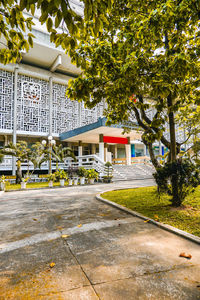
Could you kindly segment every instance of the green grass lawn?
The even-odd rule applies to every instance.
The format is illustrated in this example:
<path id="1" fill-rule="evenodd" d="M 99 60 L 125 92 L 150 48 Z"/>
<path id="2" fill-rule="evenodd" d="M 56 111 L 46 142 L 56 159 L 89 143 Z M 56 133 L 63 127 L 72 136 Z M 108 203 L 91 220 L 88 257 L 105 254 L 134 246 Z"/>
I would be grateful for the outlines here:
<path id="1" fill-rule="evenodd" d="M 27 189 L 36 188 L 49 187 L 48 182 L 40 182 L 38 183 L 27 183 L 26 187 Z M 11 190 L 21 189 L 21 185 L 19 184 L 8 184 L 10 185 L 6 185 L 6 191 Z M 60 186 L 60 183 L 59 182 L 55 182 L 54 181 L 53 186 Z M 67 180 L 65 183 L 65 186 L 69 185 L 68 184 Z"/>
<path id="2" fill-rule="evenodd" d="M 133 189 L 114 191 L 103 193 L 102 197 L 126 207 L 140 213 L 145 216 L 173 226 L 180 229 L 200 237 L 200 185 L 194 193 L 187 197 L 187 199 L 183 202 L 182 206 L 178 208 L 174 208 L 170 206 L 169 198 L 167 195 L 163 196 L 159 199 L 156 192 L 156 187 L 146 187 Z"/>

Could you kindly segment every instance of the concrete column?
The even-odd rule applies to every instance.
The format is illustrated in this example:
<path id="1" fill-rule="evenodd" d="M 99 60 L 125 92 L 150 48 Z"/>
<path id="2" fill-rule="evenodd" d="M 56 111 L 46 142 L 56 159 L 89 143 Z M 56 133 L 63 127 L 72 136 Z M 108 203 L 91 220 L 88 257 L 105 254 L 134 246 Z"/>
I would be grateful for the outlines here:
<path id="1" fill-rule="evenodd" d="M 186 134 L 186 129 L 184 127 L 184 133 L 183 131 L 184 136 L 184 140 L 185 142 L 187 137 Z M 187 142 L 184 143 L 185 151 L 187 151 Z"/>
<path id="2" fill-rule="evenodd" d="M 147 149 L 145 143 L 144 145 L 144 156 L 148 155 L 147 154 Z"/>
<path id="3" fill-rule="evenodd" d="M 130 144 L 126 144 L 125 146 L 126 154 L 126 163 L 127 165 L 131 165 L 131 145 Z"/>
<path id="4" fill-rule="evenodd" d="M 159 142 L 159 155 L 162 155 L 162 145 L 160 141 Z M 158 161 L 161 161 L 161 157 L 160 158 L 159 156 Z"/>
<path id="5" fill-rule="evenodd" d="M 130 138 L 128 138 L 128 144 L 125 145 L 126 159 L 126 163 L 127 165 L 131 165 L 131 149 Z"/>
<path id="6" fill-rule="evenodd" d="M 96 145 L 94 144 L 92 144 L 92 154 L 96 154 Z"/>
<path id="7" fill-rule="evenodd" d="M 117 145 L 118 144 L 114 145 L 114 158 L 117 159 Z"/>
<path id="8" fill-rule="evenodd" d="M 14 99 L 13 110 L 13 138 L 12 140 L 13 144 L 16 144 L 17 140 L 17 133 L 16 135 L 17 127 L 17 88 L 18 76 L 18 72 L 19 68 L 17 66 L 14 71 L 14 96 L 13 101 Z M 12 175 L 15 175 L 16 171 L 16 157 L 12 157 Z"/>
<path id="9" fill-rule="evenodd" d="M 104 145 L 104 161 L 107 162 L 107 158 L 108 146 L 106 142 Z"/>
<path id="10" fill-rule="evenodd" d="M 82 143 L 83 142 L 79 141 L 78 150 L 78 156 L 82 156 L 83 154 L 83 148 Z"/>
<path id="11" fill-rule="evenodd" d="M 103 134 L 100 134 L 99 137 L 99 156 L 102 161 L 104 161 L 104 145 L 103 138 Z"/>
<path id="12" fill-rule="evenodd" d="M 162 145 L 160 140 L 159 143 L 159 155 L 162 155 Z"/>
<path id="13" fill-rule="evenodd" d="M 52 136 L 52 124 L 53 108 L 53 79 L 51 76 L 49 79 L 49 135 Z"/>

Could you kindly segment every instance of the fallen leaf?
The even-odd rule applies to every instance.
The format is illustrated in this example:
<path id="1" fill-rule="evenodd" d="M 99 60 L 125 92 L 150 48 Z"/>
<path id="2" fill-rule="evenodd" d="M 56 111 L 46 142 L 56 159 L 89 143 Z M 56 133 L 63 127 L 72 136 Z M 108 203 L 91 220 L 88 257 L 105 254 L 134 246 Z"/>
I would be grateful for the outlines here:
<path id="1" fill-rule="evenodd" d="M 60 226 L 55 227 L 59 230 L 62 230 L 64 228 Z"/>
<path id="2" fill-rule="evenodd" d="M 71 235 L 64 234 L 60 237 L 65 238 L 66 238 L 70 236 Z"/>
<path id="3" fill-rule="evenodd" d="M 151 220 L 146 219 L 148 220 L 143 221 L 146 223 L 150 221 Z"/>
<path id="4" fill-rule="evenodd" d="M 37 219 L 35 218 L 32 219 L 35 221 L 37 221 Z"/>
<path id="5" fill-rule="evenodd" d="M 52 262 L 49 264 L 50 268 L 52 268 L 56 265 L 54 264 L 56 263 Z"/>
<path id="6" fill-rule="evenodd" d="M 110 213 L 102 213 L 100 214 L 98 215 L 100 216 L 109 216 Z"/>
<path id="7" fill-rule="evenodd" d="M 154 215 L 154 219 L 155 221 L 159 221 L 159 219 L 158 215 Z"/>
<path id="8" fill-rule="evenodd" d="M 187 259 L 191 259 L 192 258 L 191 254 L 180 253 L 179 257 L 183 257 Z"/>
<path id="9" fill-rule="evenodd" d="M 82 224 L 78 224 L 80 225 L 77 225 L 77 227 L 82 227 Z"/>

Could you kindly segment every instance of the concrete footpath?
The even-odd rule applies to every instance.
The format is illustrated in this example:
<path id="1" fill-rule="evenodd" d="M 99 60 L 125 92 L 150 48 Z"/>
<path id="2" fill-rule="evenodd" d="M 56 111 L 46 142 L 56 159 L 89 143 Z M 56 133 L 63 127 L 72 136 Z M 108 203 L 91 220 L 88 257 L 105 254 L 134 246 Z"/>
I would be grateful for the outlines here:
<path id="1" fill-rule="evenodd" d="M 119 210 L 95 199 L 96 194 L 109 189 L 135 187 L 153 185 L 153 180 L 137 181 L 128 182 L 119 182 L 111 184 L 100 184 L 92 186 L 72 187 L 52 190 L 48 189 L 7 193 L 0 197 L 0 299 L 28 300 L 37 299 L 104 300 L 166 300 L 170 299 L 183 300 L 193 300 L 200 299 L 200 246 L 194 243 L 146 222 L 125 212 Z M 193 255 L 190 260 L 178 256 L 182 252 Z"/>

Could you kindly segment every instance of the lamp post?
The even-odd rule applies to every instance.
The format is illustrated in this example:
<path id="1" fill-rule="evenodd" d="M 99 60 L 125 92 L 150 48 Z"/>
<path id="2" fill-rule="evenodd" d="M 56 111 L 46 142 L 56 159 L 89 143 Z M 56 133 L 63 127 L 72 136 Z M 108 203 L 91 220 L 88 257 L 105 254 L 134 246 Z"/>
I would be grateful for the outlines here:
<path id="1" fill-rule="evenodd" d="M 48 136 L 49 153 L 49 174 L 53 173 L 52 172 L 52 146 L 55 145 L 56 141 L 54 140 L 52 136 Z M 42 143 L 45 147 L 47 144 L 46 140 L 43 140 Z"/>

